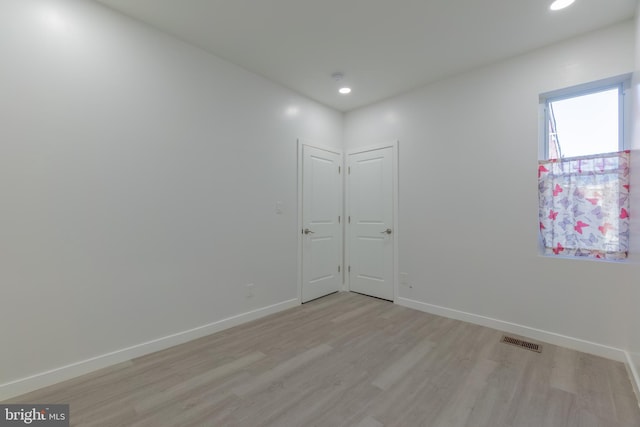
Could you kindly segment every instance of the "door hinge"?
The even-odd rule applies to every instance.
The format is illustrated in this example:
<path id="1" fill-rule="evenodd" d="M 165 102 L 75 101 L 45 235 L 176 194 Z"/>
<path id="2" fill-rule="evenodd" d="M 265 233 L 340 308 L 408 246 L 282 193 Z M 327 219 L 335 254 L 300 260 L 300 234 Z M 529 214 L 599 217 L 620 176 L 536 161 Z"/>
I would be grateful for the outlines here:
<path id="1" fill-rule="evenodd" d="M 339 264 L 338 269 L 339 274 L 341 271 L 341 267 Z"/>
<path id="2" fill-rule="evenodd" d="M 341 172 L 341 166 L 339 166 L 338 171 L 339 175 Z"/>
<path id="3" fill-rule="evenodd" d="M 339 225 L 341 222 L 341 216 L 339 216 L 338 219 Z"/>
<path id="4" fill-rule="evenodd" d="M 349 215 L 348 220 L 349 225 L 351 222 L 351 218 Z"/>
<path id="5" fill-rule="evenodd" d="M 351 270 L 351 266 L 348 266 L 348 271 L 350 274 Z"/>
<path id="6" fill-rule="evenodd" d="M 351 169 L 349 165 L 348 170 L 348 174 L 352 173 L 351 172 Z"/>

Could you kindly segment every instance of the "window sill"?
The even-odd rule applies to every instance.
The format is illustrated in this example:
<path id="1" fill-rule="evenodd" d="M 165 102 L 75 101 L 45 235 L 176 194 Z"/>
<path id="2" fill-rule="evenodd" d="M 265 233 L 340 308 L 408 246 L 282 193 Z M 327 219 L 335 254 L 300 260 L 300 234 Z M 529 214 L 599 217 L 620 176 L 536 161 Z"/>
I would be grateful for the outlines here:
<path id="1" fill-rule="evenodd" d="M 640 262 L 631 260 L 630 257 L 623 259 L 616 260 L 616 259 L 593 258 L 587 257 L 570 256 L 556 255 L 551 255 L 540 253 L 539 252 L 538 257 L 548 259 L 567 260 L 571 261 L 588 262 L 604 263 L 619 264 L 636 264 L 640 263 Z"/>

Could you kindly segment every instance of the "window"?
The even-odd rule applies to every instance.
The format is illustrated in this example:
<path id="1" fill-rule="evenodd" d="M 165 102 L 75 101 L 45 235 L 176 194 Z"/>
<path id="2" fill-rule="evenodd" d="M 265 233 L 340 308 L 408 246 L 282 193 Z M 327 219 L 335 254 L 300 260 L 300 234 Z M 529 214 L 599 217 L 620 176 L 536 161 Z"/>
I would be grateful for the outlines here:
<path id="1" fill-rule="evenodd" d="M 624 98 L 622 84 L 614 87 L 576 96 L 546 100 L 547 144 L 547 158 L 554 159 L 619 151 L 623 149 L 622 114 L 620 114 L 621 102 Z"/>
<path id="2" fill-rule="evenodd" d="M 625 97 L 624 92 L 628 85 L 628 77 L 600 82 L 541 96 L 543 122 L 541 152 L 542 156 L 538 168 L 540 232 L 545 254 L 605 259 L 623 259 L 627 257 L 629 241 L 629 152 L 624 150 Z"/>

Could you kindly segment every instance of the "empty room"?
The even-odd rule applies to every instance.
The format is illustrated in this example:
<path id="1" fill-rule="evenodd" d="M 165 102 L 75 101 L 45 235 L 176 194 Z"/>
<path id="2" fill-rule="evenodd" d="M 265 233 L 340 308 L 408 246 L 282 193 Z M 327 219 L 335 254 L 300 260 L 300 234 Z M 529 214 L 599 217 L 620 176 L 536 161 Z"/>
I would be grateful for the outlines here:
<path id="1" fill-rule="evenodd" d="M 270 0 L 0 0 L 0 426 L 227 426 L 640 427 L 640 73 L 640 3 L 635 0 Z"/>

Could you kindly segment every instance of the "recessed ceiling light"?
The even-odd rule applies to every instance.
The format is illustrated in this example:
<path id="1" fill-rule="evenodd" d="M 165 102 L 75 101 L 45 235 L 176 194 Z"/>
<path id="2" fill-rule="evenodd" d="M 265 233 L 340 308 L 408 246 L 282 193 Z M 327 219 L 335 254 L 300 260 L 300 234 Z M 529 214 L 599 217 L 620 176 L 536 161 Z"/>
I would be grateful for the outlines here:
<path id="1" fill-rule="evenodd" d="M 351 93 L 352 89 L 342 83 L 343 84 L 339 86 L 339 93 L 345 95 Z M 331 76 L 333 80 L 334 80 L 339 83 L 343 80 L 344 76 L 344 74 L 340 72 L 334 72 Z"/>
<path id="2" fill-rule="evenodd" d="M 556 0 L 550 5 L 550 10 L 555 11 L 563 9 L 569 6 L 575 2 L 575 0 Z"/>

